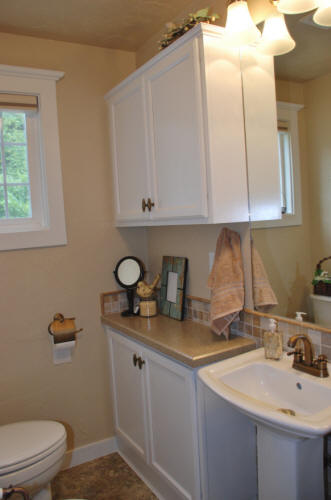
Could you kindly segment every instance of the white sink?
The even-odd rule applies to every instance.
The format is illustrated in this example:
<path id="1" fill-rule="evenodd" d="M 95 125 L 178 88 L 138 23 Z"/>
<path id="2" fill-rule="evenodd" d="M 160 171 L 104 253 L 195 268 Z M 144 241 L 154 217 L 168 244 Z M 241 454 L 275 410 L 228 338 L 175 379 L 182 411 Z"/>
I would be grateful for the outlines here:
<path id="1" fill-rule="evenodd" d="M 264 356 L 264 349 L 259 349 L 200 369 L 198 374 L 201 380 L 213 391 L 257 422 L 273 427 L 281 431 L 301 437 L 318 437 L 331 432 L 331 378 L 318 378 L 293 369 L 292 364 L 293 360 L 284 354 L 283 358 L 279 361 L 267 360 Z M 292 414 L 286 414 L 281 410 L 290 410 Z"/>

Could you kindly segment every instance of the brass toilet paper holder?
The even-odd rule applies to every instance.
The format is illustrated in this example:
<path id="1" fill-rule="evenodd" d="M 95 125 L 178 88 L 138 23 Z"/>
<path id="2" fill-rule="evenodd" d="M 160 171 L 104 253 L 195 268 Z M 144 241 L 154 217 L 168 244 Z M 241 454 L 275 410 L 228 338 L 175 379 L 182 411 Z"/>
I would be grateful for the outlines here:
<path id="1" fill-rule="evenodd" d="M 77 333 L 81 332 L 84 328 L 76 329 L 75 318 L 66 318 L 60 313 L 56 313 L 53 318 L 53 320 L 48 326 L 48 330 L 49 334 L 53 336 L 54 344 L 71 341 L 75 340 L 75 337 Z"/>

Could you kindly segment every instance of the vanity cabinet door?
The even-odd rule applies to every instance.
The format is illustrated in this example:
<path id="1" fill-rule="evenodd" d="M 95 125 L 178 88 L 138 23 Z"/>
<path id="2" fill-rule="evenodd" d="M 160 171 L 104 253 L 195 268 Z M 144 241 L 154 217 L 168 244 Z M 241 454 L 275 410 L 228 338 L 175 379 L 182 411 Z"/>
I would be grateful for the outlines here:
<path id="1" fill-rule="evenodd" d="M 198 438 L 194 375 L 193 371 L 151 351 L 146 351 L 143 355 L 146 362 L 147 401 L 150 425 L 149 431 L 150 449 L 150 463 L 153 468 L 171 483 L 174 488 L 180 493 L 180 498 L 191 499 L 196 499 L 200 498 Z"/>
<path id="2" fill-rule="evenodd" d="M 114 407 L 116 433 L 122 437 L 140 456 L 147 460 L 147 436 L 145 392 L 144 373 L 134 361 L 143 355 L 138 345 L 123 337 L 112 333 L 108 337 L 112 366 L 112 384 Z"/>
<path id="3" fill-rule="evenodd" d="M 108 102 L 112 150 L 114 190 L 117 221 L 142 221 L 149 218 L 149 210 L 142 211 L 142 200 L 147 201 L 150 196 L 150 187 L 148 173 L 148 157 L 146 111 L 145 106 L 145 97 L 142 78 L 138 77 L 130 81 L 118 90 Z"/>
<path id="4" fill-rule="evenodd" d="M 207 217 L 206 166 L 203 117 L 202 112 L 202 95 L 198 39 L 194 38 L 155 63 L 144 75 L 148 115 L 152 186 L 152 200 L 155 204 L 151 212 L 152 220 L 192 217 Z"/>

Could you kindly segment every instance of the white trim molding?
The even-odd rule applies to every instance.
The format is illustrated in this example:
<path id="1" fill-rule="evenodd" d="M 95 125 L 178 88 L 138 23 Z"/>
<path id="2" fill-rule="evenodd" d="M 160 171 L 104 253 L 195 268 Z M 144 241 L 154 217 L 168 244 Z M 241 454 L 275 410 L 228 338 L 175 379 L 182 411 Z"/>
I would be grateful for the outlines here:
<path id="1" fill-rule="evenodd" d="M 98 441 L 93 442 L 66 452 L 64 461 L 62 469 L 68 469 L 73 467 L 107 455 L 118 451 L 117 440 L 115 436 Z"/>
<path id="2" fill-rule="evenodd" d="M 0 75 L 3 76 L 14 76 L 14 77 L 18 76 L 26 78 L 37 78 L 47 80 L 51 80 L 58 81 L 64 77 L 64 72 L 50 70 L 38 69 L 34 68 L 4 65 L 0 64 Z"/>
<path id="3" fill-rule="evenodd" d="M 33 136 L 29 138 L 34 145 L 34 155 L 29 161 L 29 171 L 33 170 L 34 185 L 30 184 L 31 189 L 37 186 L 31 196 L 34 200 L 39 199 L 34 205 L 41 208 L 34 212 L 32 208 L 32 217 L 23 219 L 0 219 L 0 250 L 6 250 L 63 245 L 67 243 L 62 182 L 61 162 L 59 140 L 56 93 L 56 82 L 64 76 L 63 72 L 12 66 L 0 65 L 0 93 L 32 95 L 38 97 L 38 111 L 31 120 L 35 120 Z"/>
<path id="4" fill-rule="evenodd" d="M 294 210 L 294 214 L 283 214 L 281 219 L 277 220 L 262 221 L 252 222 L 252 229 L 259 229 L 276 227 L 297 226 L 302 224 L 301 177 L 301 168 L 299 146 L 299 137 L 298 114 L 304 107 L 304 105 L 281 101 L 277 101 L 277 116 L 278 120 L 288 122 L 291 139 L 292 180 L 292 190 Z"/>

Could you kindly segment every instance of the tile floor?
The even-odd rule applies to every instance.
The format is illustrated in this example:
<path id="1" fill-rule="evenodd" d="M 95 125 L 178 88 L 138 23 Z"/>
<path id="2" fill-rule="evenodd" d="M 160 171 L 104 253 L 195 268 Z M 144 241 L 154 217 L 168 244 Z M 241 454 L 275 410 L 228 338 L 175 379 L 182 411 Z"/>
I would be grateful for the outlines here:
<path id="1" fill-rule="evenodd" d="M 157 498 L 145 484 L 125 462 L 117 452 L 106 456 L 61 472 L 56 477 L 52 483 L 53 500 L 79 499 L 94 500 L 157 500 Z"/>

